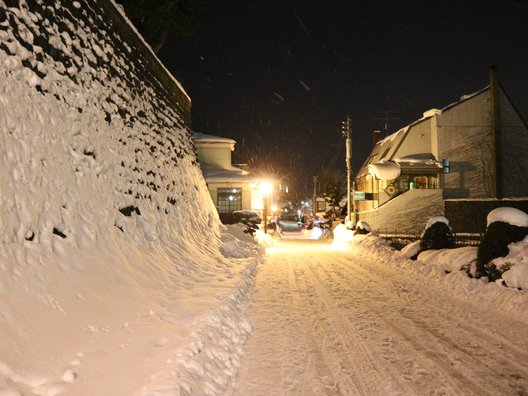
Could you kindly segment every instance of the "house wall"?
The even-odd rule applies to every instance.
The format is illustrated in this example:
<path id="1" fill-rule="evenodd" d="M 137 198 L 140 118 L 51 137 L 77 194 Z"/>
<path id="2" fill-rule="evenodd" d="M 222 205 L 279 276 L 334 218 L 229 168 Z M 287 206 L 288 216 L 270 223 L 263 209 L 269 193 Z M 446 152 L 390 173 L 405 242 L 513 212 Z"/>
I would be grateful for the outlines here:
<path id="1" fill-rule="evenodd" d="M 408 156 L 416 156 L 420 154 L 426 154 L 431 153 L 431 117 L 422 122 L 414 125 L 407 131 L 407 136 L 393 154 L 392 159 Z"/>
<path id="2" fill-rule="evenodd" d="M 196 146 L 198 157 L 203 164 L 213 165 L 225 169 L 231 168 L 231 145 L 225 144 L 203 144 L 197 143 Z"/>
<path id="3" fill-rule="evenodd" d="M 375 186 L 375 182 L 373 176 L 369 174 L 356 180 L 357 185 L 356 186 L 357 191 L 365 192 L 370 193 L 376 193 Z M 363 201 L 356 201 L 355 203 L 359 211 L 366 211 L 370 210 L 374 208 L 374 202 L 376 201 L 370 200 Z"/>
<path id="4" fill-rule="evenodd" d="M 447 110 L 437 116 L 438 156 L 449 160 L 451 167 L 450 173 L 443 175 L 444 198 L 483 198 L 492 197 L 494 189 L 493 140 L 489 89 Z"/>
<path id="5" fill-rule="evenodd" d="M 364 212 L 359 212 L 359 219 L 368 222 L 374 231 L 405 232 L 421 232 L 430 217 L 444 215 L 444 203 L 441 189 L 426 189 L 420 190 L 411 190 L 393 199 L 377 209 Z"/>
<path id="6" fill-rule="evenodd" d="M 505 94 L 502 91 L 500 98 L 502 138 L 503 187 L 503 195 L 506 197 L 528 197 L 528 131 L 525 124 Z"/>

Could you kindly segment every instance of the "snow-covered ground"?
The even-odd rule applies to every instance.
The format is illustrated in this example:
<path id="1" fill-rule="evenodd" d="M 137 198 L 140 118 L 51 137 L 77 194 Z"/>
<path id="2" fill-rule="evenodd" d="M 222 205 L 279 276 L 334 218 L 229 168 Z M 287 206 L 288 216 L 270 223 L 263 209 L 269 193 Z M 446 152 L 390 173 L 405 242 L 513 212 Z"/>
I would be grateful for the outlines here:
<path id="1" fill-rule="evenodd" d="M 257 273 L 255 290 L 250 309 L 250 319 L 253 331 L 244 352 L 238 376 L 229 393 L 235 395 L 323 394 L 364 395 L 519 395 L 528 392 L 528 296 L 523 292 L 473 279 L 456 272 L 448 274 L 438 266 L 407 259 L 377 238 L 370 236 L 356 236 L 353 241 L 342 244 L 283 240 L 268 248 L 266 260 Z"/>

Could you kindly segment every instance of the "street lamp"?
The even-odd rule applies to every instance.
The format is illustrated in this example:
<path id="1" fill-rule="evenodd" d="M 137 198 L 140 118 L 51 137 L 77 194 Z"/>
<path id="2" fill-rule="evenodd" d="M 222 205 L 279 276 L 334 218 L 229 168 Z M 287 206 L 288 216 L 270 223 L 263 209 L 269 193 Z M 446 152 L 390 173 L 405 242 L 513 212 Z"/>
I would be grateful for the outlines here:
<path id="1" fill-rule="evenodd" d="M 268 197 L 271 193 L 273 189 L 273 184 L 267 181 L 264 181 L 259 184 L 259 191 L 261 195 L 263 198 L 263 210 L 264 230 L 266 234 L 267 232 L 267 208 L 268 204 L 267 199 Z"/>

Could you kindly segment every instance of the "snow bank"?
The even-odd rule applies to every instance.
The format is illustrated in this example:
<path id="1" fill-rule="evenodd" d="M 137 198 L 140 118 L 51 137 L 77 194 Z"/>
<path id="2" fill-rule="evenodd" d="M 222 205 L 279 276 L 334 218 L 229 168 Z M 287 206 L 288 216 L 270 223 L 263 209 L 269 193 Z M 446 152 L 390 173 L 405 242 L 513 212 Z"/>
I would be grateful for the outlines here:
<path id="1" fill-rule="evenodd" d="M 416 281 L 427 285 L 432 288 L 437 288 L 441 287 L 454 296 L 474 304 L 486 304 L 491 310 L 495 310 L 499 314 L 507 314 L 528 325 L 528 293 L 503 286 L 496 283 L 488 283 L 484 280 L 469 278 L 465 272 L 455 271 L 448 273 L 432 258 L 427 264 L 420 260 L 415 261 L 405 258 L 397 251 L 389 247 L 387 242 L 380 238 L 370 235 L 357 235 L 351 243 L 349 247 L 359 254 L 377 258 L 382 262 L 388 262 L 406 272 Z M 443 260 L 444 264 L 449 263 L 449 268 L 455 269 L 457 265 L 470 260 L 473 254 L 471 249 L 465 249 L 459 262 L 455 252 L 452 252 L 450 259 Z"/>
<path id="2" fill-rule="evenodd" d="M 427 264 L 439 266 L 447 272 L 459 271 L 469 269 L 472 263 L 476 261 L 478 247 L 470 246 L 463 247 L 452 249 L 427 250 L 420 253 L 417 259 Z"/>
<path id="3" fill-rule="evenodd" d="M 417 240 L 408 244 L 401 249 L 400 253 L 406 258 L 410 258 L 414 256 L 420 252 L 421 246 L 420 248 L 421 240 Z"/>
<path id="4" fill-rule="evenodd" d="M 505 257 L 500 257 L 493 260 L 492 262 L 497 268 L 501 268 L 507 266 L 511 268 L 502 274 L 502 278 L 509 287 L 521 288 L 524 290 L 528 290 L 528 236 L 521 241 L 508 245 L 509 251 L 508 255 Z"/>
<path id="5" fill-rule="evenodd" d="M 163 389 L 172 395 L 187 389 L 218 390 L 234 373 L 241 345 L 250 330 L 244 318 L 244 305 L 250 292 L 254 270 L 260 259 L 261 249 L 220 224 L 197 162 L 190 134 L 183 121 L 181 105 L 171 93 L 180 91 L 171 77 L 152 73 L 153 58 L 126 37 L 101 10 L 114 6 L 109 1 L 63 2 L 54 8 L 40 2 L 10 2 L 10 7 L 0 0 L 0 7 L 9 16 L 0 20 L 0 267 L 0 394 L 85 395 L 150 393 L 151 389 Z"/>

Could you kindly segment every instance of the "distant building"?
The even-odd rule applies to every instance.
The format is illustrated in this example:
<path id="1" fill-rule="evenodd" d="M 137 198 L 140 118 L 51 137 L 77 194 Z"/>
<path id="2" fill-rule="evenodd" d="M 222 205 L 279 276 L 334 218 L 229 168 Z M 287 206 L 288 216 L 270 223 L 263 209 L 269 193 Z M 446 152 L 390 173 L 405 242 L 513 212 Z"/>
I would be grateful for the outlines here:
<path id="1" fill-rule="evenodd" d="M 358 218 L 366 221 L 376 230 L 420 230 L 431 216 L 450 214 L 452 222 L 464 231 L 472 232 L 482 229 L 488 206 L 476 202 L 487 200 L 496 200 L 496 205 L 515 206 L 515 197 L 528 197 L 528 128 L 499 84 L 493 69 L 491 85 L 471 95 L 464 96 L 457 102 L 439 110 L 435 108 L 424 113 L 422 118 L 377 142 L 368 158 L 358 173 L 356 179 L 356 189 L 365 200 L 357 201 Z M 475 201 L 470 211 L 467 204 L 462 212 L 457 201 Z M 503 198 L 509 198 L 505 204 Z"/>
<path id="2" fill-rule="evenodd" d="M 194 140 L 200 165 L 212 199 L 218 211 L 219 216 L 222 222 L 227 224 L 233 221 L 233 212 L 240 210 L 251 210 L 261 213 L 263 206 L 263 200 L 258 188 L 259 180 L 251 175 L 248 171 L 232 165 L 232 155 L 236 142 L 232 139 L 198 133 L 194 133 Z"/>

